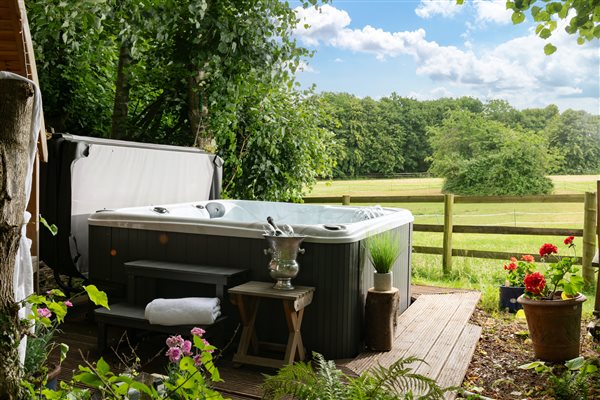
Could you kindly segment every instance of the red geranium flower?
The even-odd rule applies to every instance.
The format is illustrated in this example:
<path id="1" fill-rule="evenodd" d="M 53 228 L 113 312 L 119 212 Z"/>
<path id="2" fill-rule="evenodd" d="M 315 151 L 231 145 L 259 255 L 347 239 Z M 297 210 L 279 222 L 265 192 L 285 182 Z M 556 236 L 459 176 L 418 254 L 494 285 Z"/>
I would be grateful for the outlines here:
<path id="1" fill-rule="evenodd" d="M 523 255 L 521 258 L 522 261 L 529 262 L 534 262 L 535 260 L 535 258 L 531 255 Z"/>
<path id="2" fill-rule="evenodd" d="M 553 254 L 557 254 L 558 252 L 558 248 L 554 245 L 548 243 L 544 243 L 541 247 L 540 246 L 539 253 L 541 257 L 545 257 L 547 255 Z"/>
<path id="3" fill-rule="evenodd" d="M 514 263 L 507 264 L 509 265 L 504 265 L 504 269 L 509 271 L 513 271 L 517 269 L 517 264 L 513 262 Z"/>
<path id="4" fill-rule="evenodd" d="M 524 279 L 524 284 L 527 292 L 529 292 L 535 295 L 540 295 L 544 289 L 546 284 L 545 277 L 539 272 L 535 272 L 527 275 Z"/>
<path id="5" fill-rule="evenodd" d="M 568 236 L 568 237 L 564 239 L 564 244 L 567 245 L 571 245 L 573 244 L 574 236 Z"/>

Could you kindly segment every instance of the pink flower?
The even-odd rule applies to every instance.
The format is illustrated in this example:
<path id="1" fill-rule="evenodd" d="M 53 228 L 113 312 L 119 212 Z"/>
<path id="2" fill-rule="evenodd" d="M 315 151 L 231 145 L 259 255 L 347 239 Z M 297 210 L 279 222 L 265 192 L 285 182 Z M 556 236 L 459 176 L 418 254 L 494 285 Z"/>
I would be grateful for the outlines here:
<path id="1" fill-rule="evenodd" d="M 174 363 L 178 362 L 181 359 L 182 355 L 182 351 L 177 347 L 170 347 L 164 355 L 168 356 L 169 360 Z"/>
<path id="2" fill-rule="evenodd" d="M 175 336 L 170 336 L 166 341 L 167 346 L 171 348 L 176 347 L 180 347 L 183 345 L 184 341 L 184 339 L 179 335 Z"/>
<path id="3" fill-rule="evenodd" d="M 520 259 L 526 262 L 530 262 L 530 263 L 535 261 L 535 258 L 531 255 L 523 255 Z"/>
<path id="4" fill-rule="evenodd" d="M 52 315 L 51 311 L 47 308 L 38 308 L 37 311 L 38 316 L 41 318 L 50 318 Z"/>
<path id="5" fill-rule="evenodd" d="M 194 355 L 193 360 L 194 362 L 196 367 L 200 367 L 202 364 L 201 355 L 199 354 L 195 356 Z"/>
<path id="6" fill-rule="evenodd" d="M 196 327 L 191 330 L 191 334 L 198 337 L 202 337 L 203 334 L 204 336 L 205 331 L 204 329 L 197 327 Z"/>
<path id="7" fill-rule="evenodd" d="M 192 345 L 191 341 L 187 340 L 185 340 L 182 345 L 181 348 L 182 351 L 185 356 L 189 356 L 191 353 L 191 349 Z"/>
<path id="8" fill-rule="evenodd" d="M 204 344 L 207 346 L 210 346 L 210 344 L 206 339 L 202 339 Z M 214 350 L 212 349 L 208 350 L 204 350 L 210 353 L 213 353 Z"/>
<path id="9" fill-rule="evenodd" d="M 64 301 L 65 306 L 70 307 L 74 306 L 73 305 L 71 301 L 67 300 Z"/>
<path id="10" fill-rule="evenodd" d="M 510 258 L 510 261 L 513 263 L 517 262 L 516 256 L 515 258 L 514 256 Z"/>

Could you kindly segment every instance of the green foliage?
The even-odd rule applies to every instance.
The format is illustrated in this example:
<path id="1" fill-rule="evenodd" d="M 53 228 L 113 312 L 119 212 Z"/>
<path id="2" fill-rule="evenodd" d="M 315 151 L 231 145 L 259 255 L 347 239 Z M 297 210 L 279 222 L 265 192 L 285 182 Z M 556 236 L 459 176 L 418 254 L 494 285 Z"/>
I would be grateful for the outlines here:
<path id="1" fill-rule="evenodd" d="M 369 237 L 366 241 L 366 245 L 368 252 L 368 257 L 377 273 L 389 273 L 392 269 L 393 265 L 400 253 L 401 249 L 401 245 L 398 236 L 394 233 L 390 231 Z"/>
<path id="2" fill-rule="evenodd" d="M 465 195 L 517 195 L 546 194 L 552 191 L 552 183 L 546 176 L 549 157 L 543 140 L 539 137 L 526 134 L 520 130 L 510 129 L 498 122 L 489 120 L 480 115 L 465 111 L 453 111 L 448 114 L 440 127 L 429 127 L 433 150 L 431 172 L 445 178 L 443 191 Z"/>
<path id="3" fill-rule="evenodd" d="M 334 362 L 326 360 L 319 353 L 313 353 L 316 371 L 310 363 L 299 362 L 280 369 L 276 376 L 267 376 L 263 386 L 265 399 L 274 400 L 289 398 L 307 400 L 315 400 L 394 399 L 443 399 L 445 390 L 439 387 L 433 380 L 418 374 L 413 373 L 408 365 L 423 360 L 413 357 L 398 360 L 388 368 L 380 366 L 357 377 L 347 376 L 337 369 Z"/>
<path id="4" fill-rule="evenodd" d="M 322 111 L 319 99 L 306 93 L 304 98 L 300 93 L 281 87 L 263 86 L 259 81 L 244 87 L 247 93 L 243 101 L 238 105 L 235 114 L 216 106 L 213 115 L 213 130 L 220 132 L 217 138 L 217 144 L 225 161 L 224 169 L 230 173 L 224 180 L 224 195 L 233 198 L 290 201 L 300 201 L 307 188 L 315 184 L 317 176 L 327 176 L 334 162 L 330 150 L 335 144 L 333 136 L 329 131 L 318 126 L 326 123 L 327 116 Z"/>
<path id="5" fill-rule="evenodd" d="M 561 400 L 580 400 L 595 399 L 600 391 L 600 360 L 596 358 L 585 359 L 584 357 L 579 357 L 565 362 L 564 367 L 558 366 L 551 367 L 546 365 L 544 361 L 537 361 L 525 364 L 517 367 L 524 370 L 533 369 L 537 373 L 546 377 L 549 387 L 545 393 L 554 399 Z"/>
<path id="6" fill-rule="evenodd" d="M 83 287 L 88 295 L 89 299 L 96 305 L 109 309 L 108 300 L 106 293 L 97 289 L 96 285 L 88 285 Z"/>
<path id="7" fill-rule="evenodd" d="M 59 131 L 85 135 L 110 136 L 113 105 L 124 105 L 127 112 L 117 115 L 117 122 L 126 126 L 124 139 L 169 144 L 200 145 L 215 151 L 225 159 L 224 179 L 227 196 L 258 199 L 299 200 L 304 188 L 313 184 L 316 176 L 327 176 L 333 163 L 329 146 L 334 144 L 318 105 L 308 94 L 298 92 L 294 74 L 302 61 L 311 55 L 309 51 L 298 46 L 292 36 L 298 18 L 289 3 L 276 0 L 240 2 L 178 0 L 174 1 L 122 1 L 66 0 L 57 5 L 55 0 L 40 0 L 27 3 L 36 51 L 47 123 Z M 127 67 L 117 70 L 117 66 L 126 57 Z M 301 2 L 305 6 L 317 4 L 313 0 Z M 124 57 L 121 50 L 130 55 Z"/>
<path id="8" fill-rule="evenodd" d="M 553 167 L 551 172 L 561 174 L 600 174 L 600 117 L 591 115 L 582 111 L 575 111 L 569 109 L 560 114 L 556 114 L 549 121 L 544 131 L 550 146 L 556 149 L 561 156 L 558 162 Z"/>
<path id="9" fill-rule="evenodd" d="M 553 1 L 545 0 L 506 0 L 506 8 L 513 11 L 512 18 L 513 24 L 522 23 L 525 19 L 524 11 L 530 10 L 532 17 L 538 24 L 536 28 L 536 34 L 543 39 L 548 39 L 557 28 L 557 21 L 569 19 L 568 24 L 564 30 L 569 34 L 574 35 L 578 35 L 577 42 L 580 44 L 600 38 L 600 5 L 597 1 L 583 0 Z M 554 53 L 557 49 L 553 44 L 549 43 L 544 46 L 544 53 L 549 55 Z"/>

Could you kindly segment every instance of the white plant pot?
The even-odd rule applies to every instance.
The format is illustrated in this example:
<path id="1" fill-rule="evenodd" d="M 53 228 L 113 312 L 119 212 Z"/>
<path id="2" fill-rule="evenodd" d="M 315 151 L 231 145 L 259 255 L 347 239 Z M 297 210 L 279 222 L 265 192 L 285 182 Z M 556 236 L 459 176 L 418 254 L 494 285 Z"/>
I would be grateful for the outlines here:
<path id="1" fill-rule="evenodd" d="M 374 291 L 392 291 L 393 276 L 393 272 L 385 273 L 380 273 L 374 272 Z"/>

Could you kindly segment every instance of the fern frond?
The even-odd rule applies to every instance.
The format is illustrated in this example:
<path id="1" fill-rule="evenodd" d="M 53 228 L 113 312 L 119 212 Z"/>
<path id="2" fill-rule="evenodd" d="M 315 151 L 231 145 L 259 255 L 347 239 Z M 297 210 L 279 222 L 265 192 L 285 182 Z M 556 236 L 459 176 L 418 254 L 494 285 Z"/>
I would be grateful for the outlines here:
<path id="1" fill-rule="evenodd" d="M 417 357 L 407 357 L 397 361 L 388 368 L 380 366 L 368 372 L 368 375 L 372 380 L 373 389 L 370 395 L 374 397 L 385 394 L 388 395 L 403 395 L 405 399 L 419 398 L 431 400 L 442 399 L 445 391 L 432 379 L 419 374 L 413 373 L 413 368 L 408 365 L 418 362 L 425 362 Z"/>
<path id="2" fill-rule="evenodd" d="M 265 379 L 262 387 L 264 391 L 263 399 L 276 400 L 292 395 L 294 398 L 311 400 L 318 398 L 318 393 L 315 395 L 315 390 L 318 377 L 315 373 L 310 363 L 298 362 L 292 365 L 288 365 L 280 369 L 275 376 L 264 375 Z"/>

